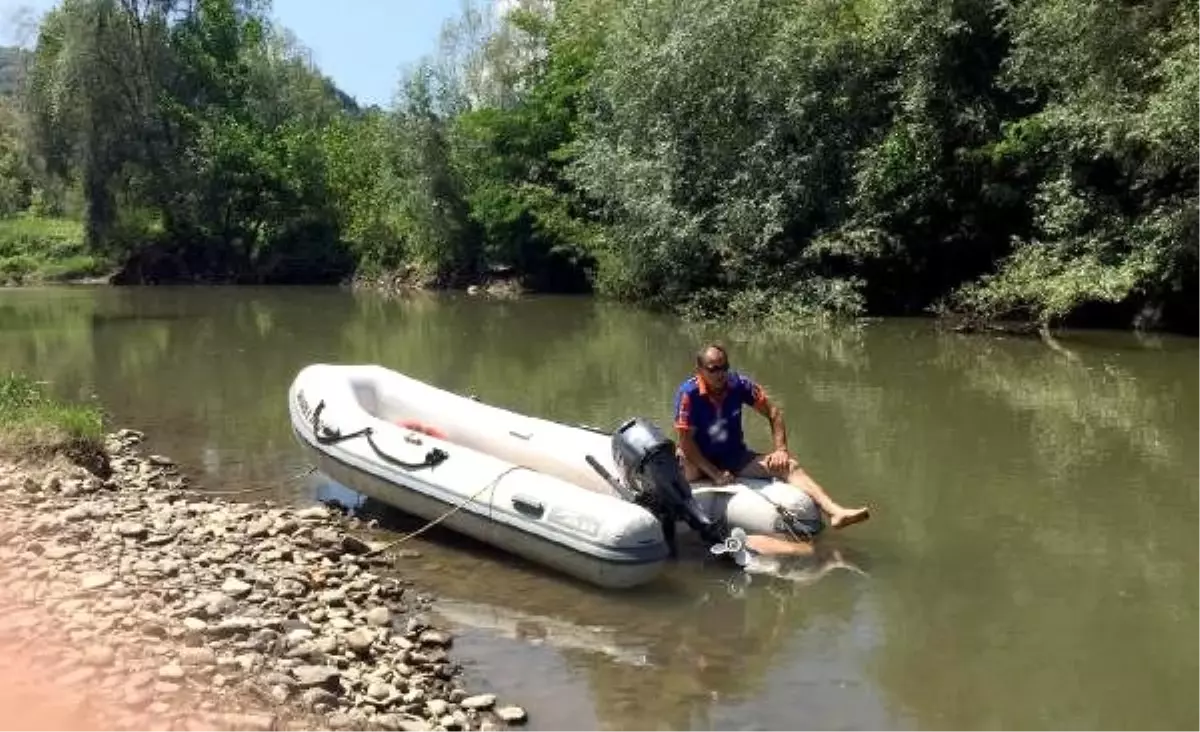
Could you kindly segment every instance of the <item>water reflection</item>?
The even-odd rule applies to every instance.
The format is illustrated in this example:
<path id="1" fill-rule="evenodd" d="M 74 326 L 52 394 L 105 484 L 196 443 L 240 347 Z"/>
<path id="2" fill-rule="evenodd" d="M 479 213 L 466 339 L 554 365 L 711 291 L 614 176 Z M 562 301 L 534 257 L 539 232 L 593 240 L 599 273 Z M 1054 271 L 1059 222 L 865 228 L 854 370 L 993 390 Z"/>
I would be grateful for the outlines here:
<path id="1" fill-rule="evenodd" d="M 438 586 L 435 612 L 457 627 L 488 631 L 519 644 L 554 648 L 586 680 L 596 704 L 607 711 L 600 725 L 606 728 L 705 728 L 714 724 L 707 709 L 751 698 L 776 666 L 785 661 L 789 645 L 808 630 L 809 619 L 821 618 L 822 636 L 852 633 L 850 626 L 830 619 L 850 614 L 859 590 L 850 580 L 862 577 L 844 568 L 855 567 L 850 550 L 826 547 L 817 558 L 795 558 L 753 578 L 730 564 L 713 560 L 700 542 L 681 542 L 681 558 L 658 583 L 631 592 L 609 593 L 548 575 L 546 571 L 467 538 L 436 529 L 413 541 L 423 555 L 419 566 L 409 558 L 399 560 L 405 574 Z M 347 507 L 359 518 L 377 522 L 392 535 L 412 533 L 424 522 L 356 493 L 319 473 L 309 480 L 315 500 Z M 481 582 L 479 571 L 493 572 L 498 564 L 508 570 L 501 581 Z M 832 589 L 821 598 L 811 593 L 821 580 Z M 474 564 L 475 570 L 458 570 L 458 563 Z"/>
<path id="2" fill-rule="evenodd" d="M 712 336 L 730 342 L 732 363 L 761 381 L 786 411 L 790 444 L 807 469 L 842 502 L 872 504 L 873 521 L 828 539 L 829 554 L 868 573 L 814 566 L 796 568 L 810 584 L 756 576 L 740 591 L 731 580 L 746 577 L 714 562 L 687 562 L 644 593 L 601 593 L 451 536 L 419 537 L 404 571 L 479 624 L 497 626 L 480 664 L 493 666 L 538 718 L 582 727 L 1191 727 L 1197 718 L 1197 618 L 1198 410 L 1196 341 L 1160 336 L 1146 342 L 1118 334 L 1069 334 L 1061 340 L 1077 357 L 1064 358 L 1033 340 L 974 338 L 937 333 L 922 322 L 891 321 L 852 329 L 763 336 L 716 327 L 689 329 L 667 318 L 577 298 L 553 297 L 495 303 L 468 297 L 412 296 L 393 300 L 312 288 L 62 288 L 0 292 L 0 368 L 32 371 L 69 397 L 99 396 L 117 423 L 147 430 L 152 450 L 176 456 L 208 484 L 271 488 L 278 499 L 312 501 L 313 486 L 286 479 L 306 467 L 288 427 L 283 395 L 296 371 L 310 362 L 378 363 L 499 405 L 564 421 L 610 426 L 635 413 L 669 425 L 672 394 L 700 342 Z M 764 421 L 748 415 L 747 432 L 757 445 L 770 440 Z M 512 667 L 539 669 L 525 680 Z"/>

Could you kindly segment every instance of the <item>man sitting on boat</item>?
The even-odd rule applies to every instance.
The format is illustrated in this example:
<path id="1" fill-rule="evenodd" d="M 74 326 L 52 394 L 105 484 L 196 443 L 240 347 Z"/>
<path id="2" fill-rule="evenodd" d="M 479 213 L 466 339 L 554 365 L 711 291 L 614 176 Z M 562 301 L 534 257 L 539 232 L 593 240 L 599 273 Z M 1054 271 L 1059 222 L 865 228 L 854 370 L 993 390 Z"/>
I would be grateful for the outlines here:
<path id="1" fill-rule="evenodd" d="M 829 525 L 837 530 L 869 518 L 869 508 L 845 508 L 835 501 L 803 470 L 789 453 L 785 426 L 780 408 L 770 401 L 761 386 L 742 374 L 731 371 L 726 349 L 721 344 L 709 344 L 696 355 L 697 372 L 680 384 L 675 397 L 674 420 L 679 436 L 679 456 L 685 479 L 690 482 L 708 479 L 718 485 L 729 484 L 738 478 L 776 478 L 784 480 L 807 493 L 829 517 Z M 741 412 L 743 405 L 749 405 L 770 421 L 775 449 L 767 454 L 756 453 L 747 447 L 742 429 Z M 772 536 L 758 535 L 749 537 L 748 548 L 760 553 L 785 554 L 808 554 L 812 547 L 781 534 Z"/>

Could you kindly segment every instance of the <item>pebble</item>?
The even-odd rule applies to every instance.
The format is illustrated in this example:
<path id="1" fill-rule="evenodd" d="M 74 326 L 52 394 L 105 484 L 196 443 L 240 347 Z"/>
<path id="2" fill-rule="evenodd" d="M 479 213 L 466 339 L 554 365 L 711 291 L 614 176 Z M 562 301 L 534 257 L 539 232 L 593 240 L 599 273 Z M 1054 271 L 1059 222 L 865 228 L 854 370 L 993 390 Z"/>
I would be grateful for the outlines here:
<path id="1" fill-rule="evenodd" d="M 144 525 L 137 522 L 127 521 L 129 522 L 119 522 L 114 526 L 115 532 L 124 537 L 140 538 L 146 535 L 147 531 Z"/>
<path id="2" fill-rule="evenodd" d="M 338 679 L 341 675 L 336 667 L 307 665 L 291 669 L 300 686 L 305 687 L 311 687 L 324 686 Z"/>
<path id="3" fill-rule="evenodd" d="M 499 708 L 496 711 L 497 716 L 503 721 L 510 724 L 524 722 L 527 718 L 526 711 L 521 707 L 512 705 Z"/>
<path id="4" fill-rule="evenodd" d="M 387 607 L 379 606 L 373 608 L 366 613 L 366 620 L 369 625 L 377 627 L 389 626 L 391 622 L 391 612 Z"/>
<path id="5" fill-rule="evenodd" d="M 93 590 L 102 588 L 112 583 L 113 579 L 111 575 L 104 572 L 95 571 L 85 573 L 81 579 L 80 586 L 85 590 Z"/>
<path id="6" fill-rule="evenodd" d="M 344 638 L 349 648 L 358 653 L 364 653 L 369 650 L 374 641 L 374 633 L 364 628 L 360 628 L 347 633 Z"/>
<path id="7" fill-rule="evenodd" d="M 201 632 L 209 628 L 208 623 L 201 619 L 189 616 L 183 620 L 183 625 L 187 630 L 195 632 Z"/>
<path id="8" fill-rule="evenodd" d="M 0 464 L 0 568 L 14 578 L 13 598 L 27 602 L 30 612 L 7 611 L 4 628 L 25 638 L 58 637 L 75 649 L 65 661 L 45 668 L 55 681 L 79 687 L 87 696 L 109 696 L 110 727 L 197 729 L 494 729 L 496 718 L 513 725 L 525 721 L 525 710 L 509 705 L 496 710 L 495 694 L 468 694 L 456 681 L 459 669 L 446 654 L 454 638 L 421 614 L 431 598 L 410 594 L 406 584 L 374 573 L 370 544 L 346 532 L 359 524 L 320 505 L 294 509 L 263 502 L 240 503 L 183 492 L 189 483 L 168 457 L 144 457 L 134 448 L 145 436 L 129 429 L 106 437 L 112 476 L 102 479 L 78 469 L 30 471 Z M 293 720 L 294 713 L 321 721 Z"/>
<path id="9" fill-rule="evenodd" d="M 481 694 L 465 698 L 460 702 L 460 706 L 466 709 L 486 710 L 491 708 L 496 703 L 496 698 L 494 694 Z"/>
<path id="10" fill-rule="evenodd" d="M 451 635 L 443 631 L 433 630 L 426 630 L 420 634 L 419 639 L 420 643 L 428 645 L 445 646 L 449 646 L 452 641 Z"/>
<path id="11" fill-rule="evenodd" d="M 252 586 L 240 580 L 231 577 L 224 582 L 221 587 L 221 591 L 229 597 L 234 599 L 242 597 L 250 593 L 252 589 Z"/>

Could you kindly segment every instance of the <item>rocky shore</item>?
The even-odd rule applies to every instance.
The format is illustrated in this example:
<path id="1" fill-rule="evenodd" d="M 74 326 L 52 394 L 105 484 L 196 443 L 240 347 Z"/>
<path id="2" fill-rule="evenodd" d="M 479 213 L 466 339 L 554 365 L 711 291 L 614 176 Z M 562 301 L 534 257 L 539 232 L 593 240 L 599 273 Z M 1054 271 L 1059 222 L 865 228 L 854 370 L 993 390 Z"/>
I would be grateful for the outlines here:
<path id="1" fill-rule="evenodd" d="M 391 562 L 351 531 L 347 518 L 322 506 L 296 508 L 228 500 L 194 491 L 169 459 L 140 452 L 141 434 L 124 430 L 105 438 L 112 473 L 104 478 L 65 460 L 24 465 L 0 462 L 0 674 L 36 689 L 43 682 L 64 690 L 61 702 L 89 727 L 113 729 L 295 729 L 480 730 L 509 728 L 525 722 L 525 710 L 461 687 L 461 667 L 451 658 L 452 636 L 424 619 L 430 600 L 385 570 Z"/>

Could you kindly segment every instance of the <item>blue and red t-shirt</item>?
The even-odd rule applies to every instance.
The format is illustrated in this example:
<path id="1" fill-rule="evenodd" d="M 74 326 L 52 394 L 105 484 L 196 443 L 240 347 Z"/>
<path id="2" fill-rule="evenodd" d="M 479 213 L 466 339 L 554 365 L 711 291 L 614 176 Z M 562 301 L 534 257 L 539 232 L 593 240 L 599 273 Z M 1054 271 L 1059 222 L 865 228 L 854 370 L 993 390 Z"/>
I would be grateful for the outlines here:
<path id="1" fill-rule="evenodd" d="M 674 424 L 677 429 L 690 431 L 701 452 L 718 467 L 731 470 L 739 469 L 750 452 L 745 442 L 741 418 L 742 406 L 748 405 L 756 408 L 766 402 L 766 394 L 758 384 L 737 372 L 729 372 L 726 387 L 720 396 L 714 395 L 698 375 L 691 376 L 679 386 L 675 395 Z"/>

